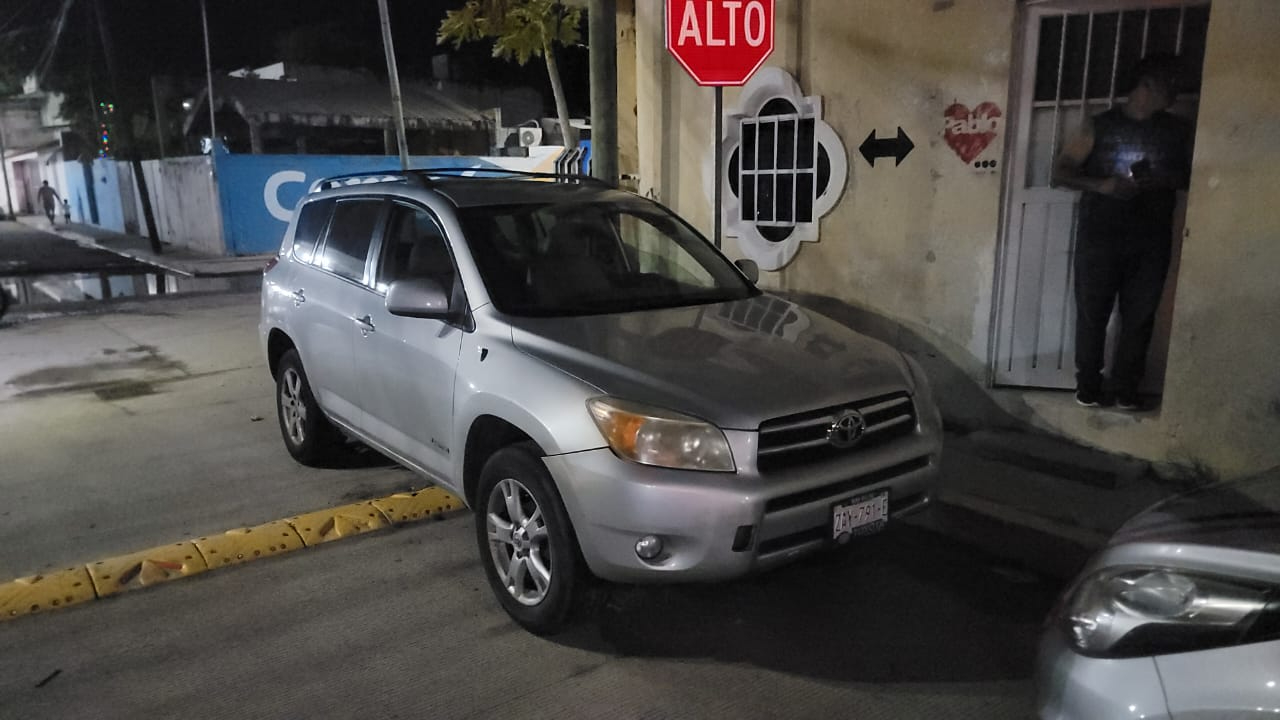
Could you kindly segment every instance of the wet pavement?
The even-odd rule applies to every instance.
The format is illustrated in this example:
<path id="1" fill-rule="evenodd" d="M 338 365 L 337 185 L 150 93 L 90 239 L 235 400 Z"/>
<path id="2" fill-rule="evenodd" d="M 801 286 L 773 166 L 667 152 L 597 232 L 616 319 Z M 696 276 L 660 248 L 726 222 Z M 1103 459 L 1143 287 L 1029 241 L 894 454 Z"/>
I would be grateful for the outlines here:
<path id="1" fill-rule="evenodd" d="M 115 275 L 138 274 L 156 272 L 155 268 L 108 251 L 83 245 L 55 233 L 37 230 L 16 222 L 0 222 L 0 277 L 15 277 L 80 273 L 109 273 Z"/>

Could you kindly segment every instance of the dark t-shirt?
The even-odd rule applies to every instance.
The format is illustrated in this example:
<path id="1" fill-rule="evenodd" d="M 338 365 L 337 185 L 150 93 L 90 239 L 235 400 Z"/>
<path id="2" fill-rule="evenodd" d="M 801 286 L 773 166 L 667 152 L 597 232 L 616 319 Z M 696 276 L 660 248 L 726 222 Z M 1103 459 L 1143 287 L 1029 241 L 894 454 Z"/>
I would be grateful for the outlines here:
<path id="1" fill-rule="evenodd" d="M 42 186 L 37 193 L 38 197 L 44 208 L 48 209 L 55 207 L 56 203 L 55 199 L 57 195 L 56 191 L 51 187 L 47 186 Z"/>
<path id="2" fill-rule="evenodd" d="M 1133 230 L 1157 236 L 1170 233 L 1176 200 L 1176 188 L 1186 188 L 1188 179 L 1191 133 L 1190 125 L 1184 120 L 1167 112 L 1161 112 L 1144 121 L 1135 120 L 1127 116 L 1119 106 L 1093 117 L 1094 135 L 1093 149 L 1081 169 L 1086 177 L 1099 178 L 1145 174 L 1158 188 L 1141 191 L 1137 196 L 1124 200 L 1090 192 L 1083 193 L 1081 204 L 1081 229 L 1087 232 L 1110 232 Z"/>

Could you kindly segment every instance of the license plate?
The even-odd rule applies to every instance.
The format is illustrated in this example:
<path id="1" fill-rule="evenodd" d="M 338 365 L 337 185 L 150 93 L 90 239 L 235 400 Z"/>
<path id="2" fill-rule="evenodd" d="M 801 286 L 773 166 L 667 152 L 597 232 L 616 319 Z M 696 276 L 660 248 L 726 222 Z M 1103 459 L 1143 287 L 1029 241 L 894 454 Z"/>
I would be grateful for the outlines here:
<path id="1" fill-rule="evenodd" d="M 889 516 L 889 494 L 886 490 L 877 493 L 856 497 L 832 505 L 832 539 L 840 543 L 848 542 L 851 537 L 871 534 L 882 530 L 887 524 Z"/>

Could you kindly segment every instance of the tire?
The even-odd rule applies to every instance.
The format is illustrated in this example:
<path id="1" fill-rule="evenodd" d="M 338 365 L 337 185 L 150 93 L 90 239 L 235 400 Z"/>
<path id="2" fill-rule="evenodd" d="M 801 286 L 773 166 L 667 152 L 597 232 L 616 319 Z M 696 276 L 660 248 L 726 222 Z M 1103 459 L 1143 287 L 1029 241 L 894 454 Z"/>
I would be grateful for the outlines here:
<path id="1" fill-rule="evenodd" d="M 534 450 L 526 446 L 511 446 L 497 451 L 482 468 L 477 495 L 475 528 L 478 546 L 491 588 L 509 616 L 528 631 L 538 635 L 552 635 L 567 629 L 583 612 L 592 578 L 583 559 L 567 513 L 552 479 Z"/>
<path id="2" fill-rule="evenodd" d="M 313 395 L 299 356 L 296 350 L 290 349 L 281 357 L 276 376 L 277 383 L 276 394 L 277 415 L 284 444 L 295 460 L 306 466 L 320 466 L 331 456 L 341 440 L 340 434 L 324 415 Z"/>

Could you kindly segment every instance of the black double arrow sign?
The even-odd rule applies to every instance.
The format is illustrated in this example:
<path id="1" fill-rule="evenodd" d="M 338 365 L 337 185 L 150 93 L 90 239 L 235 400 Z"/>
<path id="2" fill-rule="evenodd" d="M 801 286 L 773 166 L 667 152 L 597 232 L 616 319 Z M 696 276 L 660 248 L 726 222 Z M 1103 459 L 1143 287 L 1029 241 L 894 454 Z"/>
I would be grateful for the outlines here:
<path id="1" fill-rule="evenodd" d="M 899 125 L 896 138 L 877 139 L 875 129 L 870 133 L 858 149 L 869 164 L 874 167 L 876 158 L 883 157 L 895 157 L 895 166 L 900 165 L 903 160 L 914 148 L 914 144 Z"/>

